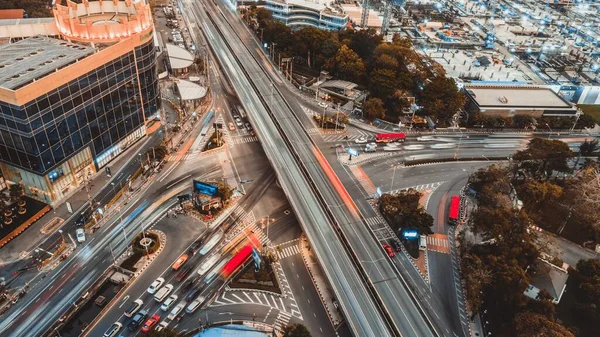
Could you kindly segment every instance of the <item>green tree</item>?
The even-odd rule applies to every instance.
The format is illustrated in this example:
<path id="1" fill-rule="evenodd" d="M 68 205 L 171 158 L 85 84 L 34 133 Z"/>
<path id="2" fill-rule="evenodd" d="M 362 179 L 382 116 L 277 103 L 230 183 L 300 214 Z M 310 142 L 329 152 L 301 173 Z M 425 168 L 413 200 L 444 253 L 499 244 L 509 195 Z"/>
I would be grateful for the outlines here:
<path id="1" fill-rule="evenodd" d="M 226 182 L 220 181 L 216 183 L 219 193 L 223 201 L 227 201 L 231 198 L 233 193 L 233 190 Z"/>
<path id="2" fill-rule="evenodd" d="M 283 337 L 312 337 L 312 336 L 308 330 L 305 325 L 299 324 L 293 324 L 291 325 L 287 325 L 283 330 Z"/>
<path id="3" fill-rule="evenodd" d="M 365 60 L 372 56 L 374 51 L 376 47 L 382 43 L 383 37 L 374 29 L 367 29 L 369 30 L 353 31 L 349 31 L 350 35 L 350 42 L 349 47 L 355 52 L 363 59 Z"/>
<path id="4" fill-rule="evenodd" d="M 337 78 L 354 82 L 359 83 L 364 76 L 365 72 L 365 69 L 363 61 L 358 54 L 343 44 L 338 51 L 334 59 L 335 69 L 334 71 Z"/>
<path id="5" fill-rule="evenodd" d="M 259 7 L 254 11 L 259 27 L 259 29 L 264 28 L 266 28 L 272 21 L 273 23 L 273 17 L 271 12 L 265 8 L 263 7 Z"/>
<path id="6" fill-rule="evenodd" d="M 563 188 L 549 181 L 539 181 L 531 179 L 518 186 L 518 194 L 521 200 L 528 206 L 528 211 L 533 209 L 538 210 L 544 205 L 553 204 L 563 195 Z"/>
<path id="7" fill-rule="evenodd" d="M 392 96 L 395 92 L 399 86 L 397 79 L 397 73 L 393 69 L 385 68 L 377 68 L 372 71 L 370 75 L 369 86 L 369 91 L 373 96 L 378 97 L 385 100 Z"/>
<path id="8" fill-rule="evenodd" d="M 596 124 L 595 120 L 591 115 L 587 114 L 582 114 L 576 124 L 576 128 L 580 129 L 585 128 L 594 128 Z"/>
<path id="9" fill-rule="evenodd" d="M 590 156 L 594 153 L 598 151 L 600 147 L 599 139 L 595 139 L 590 141 L 586 140 L 580 145 L 579 150 L 581 156 L 586 156 L 584 157 Z"/>
<path id="10" fill-rule="evenodd" d="M 464 94 L 458 90 L 454 79 L 443 76 L 438 76 L 425 83 L 422 90 L 418 96 L 420 105 L 422 106 L 422 113 L 426 115 L 432 116 L 440 120 L 445 121 L 451 118 L 455 113 L 464 108 L 466 102 L 466 98 Z"/>
<path id="11" fill-rule="evenodd" d="M 533 138 L 528 144 L 527 149 L 519 151 L 513 156 L 513 160 L 518 162 L 519 169 L 524 171 L 532 176 L 536 178 L 540 178 L 544 177 L 549 179 L 554 172 L 558 172 L 567 173 L 571 171 L 567 163 L 568 159 L 572 158 L 573 154 L 568 145 L 560 140 L 553 140 L 541 138 Z"/>
<path id="12" fill-rule="evenodd" d="M 395 195 L 383 194 L 380 199 L 380 210 L 385 219 L 389 222 L 390 226 L 396 231 L 404 229 L 416 229 L 423 235 L 432 234 L 431 227 L 433 224 L 433 217 L 427 213 L 423 207 L 418 203 L 421 197 L 421 193 L 413 189 L 401 192 Z"/>
<path id="13" fill-rule="evenodd" d="M 363 110 L 367 117 L 368 118 L 372 120 L 374 119 L 383 118 L 385 115 L 385 109 L 383 105 L 383 101 L 381 99 L 377 98 L 369 98 L 364 102 L 363 106 Z"/>
<path id="14" fill-rule="evenodd" d="M 560 324 L 545 316 L 531 312 L 524 312 L 517 314 L 514 320 L 514 337 L 575 337 L 572 332 Z"/>
<path id="15" fill-rule="evenodd" d="M 293 34 L 290 28 L 284 23 L 280 21 L 273 21 L 269 22 L 263 32 L 263 40 L 271 44 L 271 43 L 275 43 L 278 50 L 281 50 L 285 53 L 289 53 L 288 48 L 292 45 L 293 41 Z"/>

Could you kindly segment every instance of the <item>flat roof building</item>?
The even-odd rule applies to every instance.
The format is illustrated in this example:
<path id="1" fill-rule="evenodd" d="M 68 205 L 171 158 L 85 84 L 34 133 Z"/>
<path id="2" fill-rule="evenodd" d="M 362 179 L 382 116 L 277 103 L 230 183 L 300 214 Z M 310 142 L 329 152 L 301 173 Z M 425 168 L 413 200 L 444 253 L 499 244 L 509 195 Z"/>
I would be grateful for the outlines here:
<path id="1" fill-rule="evenodd" d="M 348 15 L 344 13 L 341 9 L 334 8 L 328 5 L 332 1 L 320 0 L 265 0 L 265 8 L 271 12 L 274 18 L 283 22 L 287 25 L 293 28 L 300 28 L 304 26 L 312 26 L 320 29 L 333 30 L 340 30 L 345 29 L 348 23 Z"/>
<path id="2" fill-rule="evenodd" d="M 53 9 L 54 19 L 3 20 L 0 24 L 0 38 L 17 41 L 0 46 L 0 167 L 7 181 L 23 182 L 26 194 L 49 203 L 57 203 L 78 187 L 85 183 L 101 168 L 146 134 L 145 119 L 157 113 L 160 105 L 151 9 L 144 1 L 83 1 L 79 4 L 69 1 L 64 5 L 57 1 Z"/>
<path id="3" fill-rule="evenodd" d="M 467 110 L 471 112 L 477 112 L 497 116 L 502 116 L 527 115 L 532 117 L 551 116 L 574 116 L 578 114 L 577 107 L 569 103 L 549 88 L 543 87 L 517 85 L 513 86 L 509 85 L 465 85 L 464 90 L 468 99 Z"/>

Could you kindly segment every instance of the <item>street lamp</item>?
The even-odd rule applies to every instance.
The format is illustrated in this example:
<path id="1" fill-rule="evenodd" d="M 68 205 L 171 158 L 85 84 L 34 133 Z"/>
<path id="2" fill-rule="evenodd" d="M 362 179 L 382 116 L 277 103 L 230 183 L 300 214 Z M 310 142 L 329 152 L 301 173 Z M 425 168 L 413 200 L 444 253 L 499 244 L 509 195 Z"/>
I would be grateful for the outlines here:
<path id="1" fill-rule="evenodd" d="M 545 124 L 548 128 L 550 132 L 548 136 L 548 139 L 550 139 L 550 137 L 553 132 L 548 123 L 545 123 Z"/>
<path id="2" fill-rule="evenodd" d="M 488 161 L 490 161 L 490 159 L 484 155 L 482 154 L 480 155 Z"/>

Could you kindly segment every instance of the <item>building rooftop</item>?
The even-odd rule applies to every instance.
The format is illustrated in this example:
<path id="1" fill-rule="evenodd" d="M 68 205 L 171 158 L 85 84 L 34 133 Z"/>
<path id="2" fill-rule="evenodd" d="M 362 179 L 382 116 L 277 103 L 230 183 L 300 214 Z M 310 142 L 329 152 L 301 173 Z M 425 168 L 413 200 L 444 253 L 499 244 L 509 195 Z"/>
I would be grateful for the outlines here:
<path id="1" fill-rule="evenodd" d="M 571 108 L 570 104 L 564 100 L 549 88 L 524 86 L 489 86 L 491 85 L 479 86 L 468 85 L 464 87 L 470 95 L 480 107 L 512 107 L 567 108 Z"/>
<path id="2" fill-rule="evenodd" d="M 187 100 L 194 100 L 203 98 L 207 94 L 207 89 L 195 83 L 181 79 L 177 79 L 176 82 L 177 88 L 180 94 L 182 100 L 186 101 Z"/>
<path id="3" fill-rule="evenodd" d="M 183 69 L 188 67 L 192 65 L 194 61 L 194 56 L 190 52 L 185 49 L 175 45 L 168 43 L 165 44 L 170 64 L 172 69 Z"/>
<path id="4" fill-rule="evenodd" d="M 559 301 L 562 295 L 569 276 L 567 272 L 544 261 L 538 260 L 532 267 L 529 272 L 531 286 L 532 286 L 540 290 L 545 290 L 557 301 Z M 532 288 L 528 288 L 525 292 L 526 295 L 533 298 L 537 297 L 537 293 Z"/>
<path id="5" fill-rule="evenodd" d="M 52 38 L 38 36 L 29 38 L 10 44 L 0 46 L 0 87 L 13 90 L 17 89 L 46 75 L 77 61 L 82 58 L 94 53 L 95 49 L 91 47 L 69 43 L 65 41 Z"/>

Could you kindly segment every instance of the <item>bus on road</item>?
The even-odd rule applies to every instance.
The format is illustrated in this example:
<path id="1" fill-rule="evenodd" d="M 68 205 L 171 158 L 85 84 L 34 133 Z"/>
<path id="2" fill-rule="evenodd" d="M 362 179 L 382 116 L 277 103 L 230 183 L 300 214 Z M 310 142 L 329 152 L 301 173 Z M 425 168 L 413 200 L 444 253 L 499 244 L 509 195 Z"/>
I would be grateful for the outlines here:
<path id="1" fill-rule="evenodd" d="M 406 137 L 406 134 L 402 133 L 388 133 L 384 134 L 376 134 L 376 139 L 374 140 L 378 143 L 399 142 L 404 142 Z"/>
<path id="2" fill-rule="evenodd" d="M 448 222 L 451 225 L 455 226 L 459 223 L 460 213 L 460 197 L 455 195 L 451 197 Z"/>
<path id="3" fill-rule="evenodd" d="M 242 266 L 245 261 L 252 255 L 253 247 L 251 244 L 248 244 L 240 250 L 227 262 L 222 269 L 221 274 L 225 279 L 234 273 L 238 269 Z"/>

